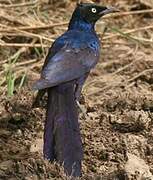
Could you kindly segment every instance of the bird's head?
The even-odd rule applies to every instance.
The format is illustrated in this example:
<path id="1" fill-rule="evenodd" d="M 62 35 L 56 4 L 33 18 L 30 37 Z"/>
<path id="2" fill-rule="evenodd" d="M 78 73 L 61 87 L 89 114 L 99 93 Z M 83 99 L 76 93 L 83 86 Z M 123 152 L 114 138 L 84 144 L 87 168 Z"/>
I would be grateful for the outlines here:
<path id="1" fill-rule="evenodd" d="M 110 13 L 117 12 L 118 10 L 116 8 L 112 7 L 106 7 L 97 5 L 90 3 L 78 3 L 76 8 L 74 12 L 74 15 L 79 17 L 85 21 L 89 23 L 97 23 L 95 22 L 103 16 Z"/>

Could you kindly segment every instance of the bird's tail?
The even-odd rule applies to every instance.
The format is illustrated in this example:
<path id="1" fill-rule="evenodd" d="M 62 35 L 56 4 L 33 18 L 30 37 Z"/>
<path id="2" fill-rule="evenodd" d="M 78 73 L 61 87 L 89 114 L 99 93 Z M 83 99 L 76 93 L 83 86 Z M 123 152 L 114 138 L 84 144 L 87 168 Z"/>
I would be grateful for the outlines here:
<path id="1" fill-rule="evenodd" d="M 74 84 L 72 83 L 68 83 L 66 84 L 65 84 L 48 89 L 48 96 L 47 113 L 45 125 L 44 142 L 44 157 L 47 159 L 52 160 L 50 161 L 56 160 L 61 164 L 64 166 L 65 172 L 69 175 L 76 176 L 80 176 L 81 174 L 81 162 L 83 155 L 82 146 L 79 127 L 77 110 L 74 92 Z"/>

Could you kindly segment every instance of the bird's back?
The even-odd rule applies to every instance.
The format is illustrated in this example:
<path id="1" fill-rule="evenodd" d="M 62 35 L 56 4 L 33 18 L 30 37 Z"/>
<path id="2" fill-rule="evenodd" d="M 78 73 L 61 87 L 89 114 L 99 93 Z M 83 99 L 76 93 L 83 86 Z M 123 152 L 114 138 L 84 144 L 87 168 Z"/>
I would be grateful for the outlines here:
<path id="1" fill-rule="evenodd" d="M 43 89 L 54 86 L 59 85 L 62 83 L 68 82 L 72 80 L 77 80 L 75 79 L 79 78 L 90 71 L 97 63 L 99 59 L 100 49 L 100 44 L 98 38 L 94 32 L 86 32 L 75 30 L 70 30 L 65 33 L 55 41 L 51 49 L 50 50 L 49 55 L 47 58 L 41 74 L 41 79 L 37 81 L 34 87 L 34 89 Z"/>

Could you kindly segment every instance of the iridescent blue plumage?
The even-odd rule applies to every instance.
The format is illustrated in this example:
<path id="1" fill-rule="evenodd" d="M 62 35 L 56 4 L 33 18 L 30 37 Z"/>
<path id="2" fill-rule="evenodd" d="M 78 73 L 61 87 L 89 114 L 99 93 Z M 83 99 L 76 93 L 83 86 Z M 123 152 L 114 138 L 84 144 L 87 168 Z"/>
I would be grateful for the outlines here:
<path id="1" fill-rule="evenodd" d="M 92 4 L 79 4 L 76 8 L 73 14 L 69 24 L 68 29 L 63 35 L 56 39 L 49 51 L 49 52 L 42 69 L 41 78 L 34 84 L 34 89 L 40 90 L 36 99 L 36 101 L 39 100 L 39 95 L 42 96 L 47 89 L 48 95 L 47 110 L 45 126 L 44 139 L 44 157 L 52 161 L 57 160 L 61 164 L 63 164 L 65 171 L 68 175 L 77 176 L 81 176 L 81 162 L 83 157 L 83 153 L 81 140 L 78 121 L 78 115 L 76 105 L 76 100 L 80 100 L 79 99 L 81 93 L 82 87 L 91 69 L 95 67 L 99 59 L 100 49 L 100 43 L 95 31 L 95 24 L 98 19 L 102 16 L 106 14 L 114 11 L 114 10 Z"/>

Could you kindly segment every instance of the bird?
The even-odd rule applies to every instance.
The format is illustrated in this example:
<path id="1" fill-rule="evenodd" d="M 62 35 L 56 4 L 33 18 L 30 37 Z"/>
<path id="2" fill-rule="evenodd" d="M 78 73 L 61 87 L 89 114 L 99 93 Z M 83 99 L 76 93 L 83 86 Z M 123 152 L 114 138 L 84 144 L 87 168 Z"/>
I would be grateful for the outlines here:
<path id="1" fill-rule="evenodd" d="M 39 101 L 46 91 L 48 95 L 46 113 L 46 118 L 44 128 L 44 143 L 43 150 L 44 158 L 52 162 L 56 161 L 64 167 L 64 170 L 67 175 L 75 177 L 80 177 L 82 173 L 83 148 L 81 138 L 79 124 L 78 120 L 77 101 L 79 101 L 83 86 L 91 70 L 95 67 L 99 60 L 100 56 L 100 41 L 95 30 L 95 25 L 98 20 L 105 15 L 110 13 L 117 12 L 116 8 L 102 6 L 91 3 L 78 3 L 73 13 L 69 23 L 67 31 L 55 40 L 50 49 L 46 58 L 41 72 L 40 79 L 35 82 L 33 86 L 33 90 L 38 90 L 38 94 L 35 101 Z"/>

